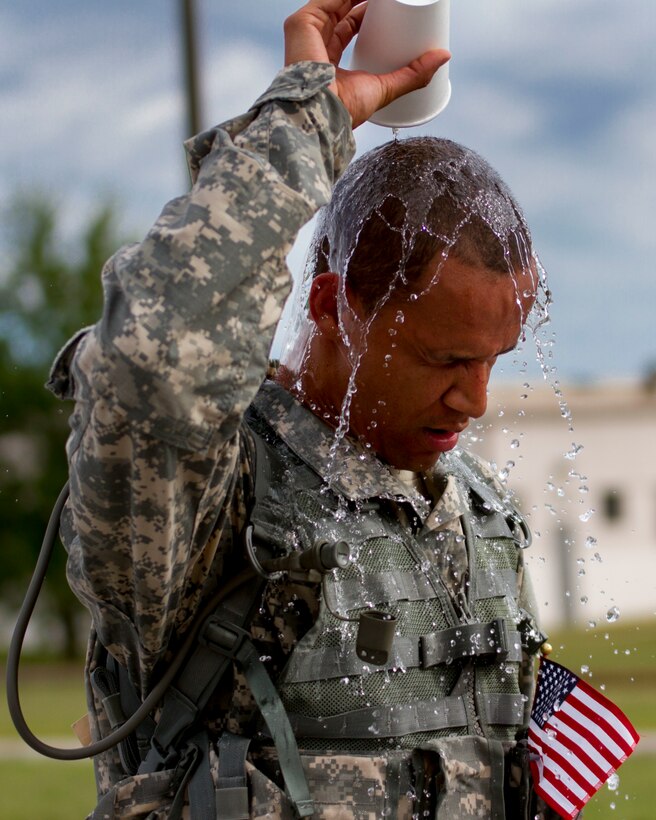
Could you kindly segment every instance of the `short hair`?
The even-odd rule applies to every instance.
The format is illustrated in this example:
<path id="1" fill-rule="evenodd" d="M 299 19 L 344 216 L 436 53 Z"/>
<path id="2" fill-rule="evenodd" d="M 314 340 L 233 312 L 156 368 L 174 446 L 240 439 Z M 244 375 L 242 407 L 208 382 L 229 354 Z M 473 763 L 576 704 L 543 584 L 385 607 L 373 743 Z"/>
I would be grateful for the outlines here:
<path id="1" fill-rule="evenodd" d="M 372 310 L 395 289 L 411 290 L 413 284 L 439 252 L 445 257 L 452 255 L 462 262 L 505 273 L 530 268 L 532 255 L 530 232 L 520 208 L 508 187 L 490 165 L 475 152 L 449 140 L 431 136 L 392 141 L 372 150 L 353 162 L 335 186 L 332 199 L 321 211 L 311 247 L 306 274 L 312 277 L 329 270 L 340 273 L 367 310 Z"/>

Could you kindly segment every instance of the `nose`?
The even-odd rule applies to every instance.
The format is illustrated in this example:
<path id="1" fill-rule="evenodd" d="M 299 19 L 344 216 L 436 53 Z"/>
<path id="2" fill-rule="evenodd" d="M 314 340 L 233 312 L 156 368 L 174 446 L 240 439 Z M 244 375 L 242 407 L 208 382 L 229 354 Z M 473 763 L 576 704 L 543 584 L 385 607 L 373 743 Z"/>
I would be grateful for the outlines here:
<path id="1" fill-rule="evenodd" d="M 470 418 L 478 418 L 484 415 L 487 407 L 487 389 L 491 368 L 487 363 L 475 362 L 469 362 L 457 375 L 450 387 L 443 395 L 443 402 L 451 409 Z"/>

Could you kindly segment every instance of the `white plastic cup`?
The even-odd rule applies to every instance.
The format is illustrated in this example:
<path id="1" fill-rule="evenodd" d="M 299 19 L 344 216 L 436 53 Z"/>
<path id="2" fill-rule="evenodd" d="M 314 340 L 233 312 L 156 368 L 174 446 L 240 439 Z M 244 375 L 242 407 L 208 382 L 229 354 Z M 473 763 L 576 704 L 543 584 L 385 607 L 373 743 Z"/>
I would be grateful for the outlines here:
<path id="1" fill-rule="evenodd" d="M 407 64 L 428 50 L 449 47 L 449 22 L 450 0 L 368 0 L 368 6 L 354 47 L 351 68 L 379 74 L 395 70 Z M 437 116 L 446 106 L 450 98 L 451 90 L 447 63 L 438 70 L 428 86 L 406 94 L 373 114 L 369 121 L 382 126 L 393 127 L 408 127 L 422 125 Z"/>

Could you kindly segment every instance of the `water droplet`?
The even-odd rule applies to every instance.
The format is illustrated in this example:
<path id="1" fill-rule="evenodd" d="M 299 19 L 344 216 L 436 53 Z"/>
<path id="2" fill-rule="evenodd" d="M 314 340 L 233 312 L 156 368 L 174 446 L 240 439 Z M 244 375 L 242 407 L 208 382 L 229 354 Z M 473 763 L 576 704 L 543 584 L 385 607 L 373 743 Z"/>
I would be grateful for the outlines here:
<path id="1" fill-rule="evenodd" d="M 607 781 L 607 786 L 610 791 L 615 791 L 618 789 L 620 781 L 619 775 L 615 772 L 611 774 Z"/>
<path id="2" fill-rule="evenodd" d="M 403 311 L 399 310 L 398 310 L 395 317 L 395 321 L 397 324 L 401 324 L 405 322 L 405 317 Z"/>
<path id="3" fill-rule="evenodd" d="M 608 611 L 606 615 L 606 620 L 609 622 L 615 622 L 619 619 L 620 615 L 620 609 L 616 606 L 612 606 Z"/>
<path id="4" fill-rule="evenodd" d="M 578 445 L 573 442 L 572 447 L 567 453 L 565 453 L 564 457 L 569 460 L 574 460 L 577 456 L 583 449 L 583 445 Z"/>
<path id="5" fill-rule="evenodd" d="M 588 601 L 588 596 L 584 596 L 581 596 L 580 601 L 582 604 L 586 604 Z M 584 574 L 584 572 L 585 571 L 581 570 L 580 574 Z"/>
<path id="6" fill-rule="evenodd" d="M 596 537 L 588 536 L 585 541 L 585 544 L 586 548 L 590 549 L 597 545 L 597 541 Z"/>
<path id="7" fill-rule="evenodd" d="M 518 439 L 513 439 L 510 444 L 511 448 L 515 449 L 519 447 L 520 445 L 520 443 Z"/>
<path id="8" fill-rule="evenodd" d="M 594 514 L 595 510 L 592 508 L 578 516 L 580 521 L 581 520 L 583 523 L 587 523 Z"/>
<path id="9" fill-rule="evenodd" d="M 582 666 L 581 664 L 580 670 L 582 674 L 588 674 L 589 672 L 589 667 L 587 664 L 583 664 Z"/>

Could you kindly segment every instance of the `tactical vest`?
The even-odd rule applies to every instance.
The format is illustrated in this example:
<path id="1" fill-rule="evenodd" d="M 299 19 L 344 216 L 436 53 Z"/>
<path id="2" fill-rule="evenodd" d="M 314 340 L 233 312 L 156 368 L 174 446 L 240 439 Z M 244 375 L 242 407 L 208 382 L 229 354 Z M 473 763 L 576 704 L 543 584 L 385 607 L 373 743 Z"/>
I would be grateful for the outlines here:
<path id="1" fill-rule="evenodd" d="M 530 614 L 521 610 L 518 599 L 519 548 L 526 545 L 527 530 L 516 510 L 484 479 L 475 460 L 458 451 L 440 459 L 469 495 L 471 514 L 461 519 L 463 536 L 438 532 L 423 533 L 417 523 L 406 527 L 398 515 L 399 498 L 371 498 L 364 502 L 350 502 L 304 461 L 259 412 L 251 408 L 246 420 L 256 455 L 255 499 L 249 518 L 253 561 L 257 566 L 263 555 L 279 559 L 311 549 L 319 543 L 348 543 L 349 565 L 307 580 L 316 598 L 317 616 L 299 636 L 276 682 L 277 697 L 265 693 L 258 706 L 282 705 L 292 727 L 313 805 L 304 810 L 316 817 L 410 817 L 417 811 L 411 792 L 420 793 L 426 766 L 439 781 L 439 819 L 454 820 L 467 814 L 465 806 L 479 805 L 474 815 L 496 820 L 521 816 L 504 808 L 505 755 L 526 723 L 530 706 L 518 688 L 522 649 L 534 654 L 542 640 Z M 227 733 L 219 742 L 218 789 L 207 790 L 214 751 L 204 754 L 205 776 L 189 760 L 188 749 L 207 748 L 207 742 L 194 740 L 166 770 L 161 760 L 149 775 L 147 754 L 153 755 L 152 724 L 145 728 L 132 769 L 139 772 L 110 789 L 92 817 L 147 816 L 117 813 L 122 799 L 128 800 L 131 808 L 171 801 L 180 817 L 184 789 L 200 782 L 200 801 L 218 807 L 190 817 L 295 817 L 294 803 L 258 770 L 267 769 L 265 758 L 256 758 L 257 770 L 248 762 L 248 790 L 243 770 L 249 743 Z M 391 652 L 383 664 L 377 657 L 366 660 L 356 648 L 359 617 L 373 610 L 395 618 Z M 458 594 L 449 593 L 436 569 L 435 551 L 449 549 L 449 537 L 467 541 L 469 575 Z M 290 599 L 279 593 L 293 587 L 293 580 L 284 574 L 270 576 L 264 590 L 264 601 L 287 601 L 279 615 L 282 620 L 294 614 Z M 104 697 L 105 710 L 129 699 L 124 680 L 120 692 Z M 178 694 L 163 711 L 169 723 L 177 721 Z M 274 750 L 273 737 L 270 773 L 273 778 L 281 749 Z M 268 732 L 263 724 L 258 739 L 266 751 Z M 181 675 L 197 677 L 196 668 Z M 114 725 L 124 718 L 108 716 Z"/>
<path id="2" fill-rule="evenodd" d="M 297 644 L 276 684 L 301 749 L 315 751 L 338 750 L 368 753 L 390 746 L 413 749 L 438 738 L 457 735 L 477 735 L 504 741 L 512 740 L 526 722 L 528 706 L 518 684 L 522 645 L 534 653 L 537 647 L 530 641 L 532 619 L 518 605 L 518 549 L 526 542 L 517 511 L 500 497 L 480 473 L 474 460 L 459 452 L 448 456 L 448 470 L 456 474 L 470 496 L 471 516 L 462 521 L 469 559 L 468 581 L 455 599 L 435 570 L 435 551 L 448 549 L 453 533 L 429 532 L 421 535 L 401 523 L 391 504 L 380 498 L 355 505 L 338 496 L 263 421 L 252 414 L 249 426 L 267 442 L 273 481 L 267 481 L 268 491 L 255 505 L 251 517 L 256 537 L 273 546 L 276 555 L 290 550 L 290 534 L 294 535 L 293 549 L 304 551 L 318 542 L 347 542 L 351 563 L 325 575 L 317 620 Z M 355 653 L 358 616 L 373 609 L 396 618 L 391 655 L 383 667 L 364 661 Z"/>
<path id="3" fill-rule="evenodd" d="M 256 540 L 265 543 L 277 555 L 304 552 L 321 543 L 348 543 L 351 563 L 324 575 L 316 620 L 297 642 L 276 684 L 308 772 L 324 767 L 348 776 L 340 786 L 338 775 L 324 791 L 328 805 L 339 805 L 336 795 L 352 794 L 352 773 L 365 759 L 384 761 L 383 791 L 393 796 L 371 816 L 406 816 L 392 794 L 400 777 L 418 751 L 434 759 L 433 768 L 440 770 L 439 817 L 454 820 L 468 813 L 467 806 L 479 802 L 475 815 L 488 818 L 523 817 L 529 798 L 520 799 L 502 786 L 508 778 L 508 752 L 527 723 L 531 705 L 519 688 L 521 653 L 535 654 L 544 638 L 530 613 L 519 608 L 519 550 L 531 543 L 527 526 L 515 508 L 481 472 L 477 461 L 459 450 L 442 457 L 443 470 L 454 475 L 469 498 L 470 514 L 461 518 L 462 536 L 407 526 L 397 512 L 401 499 L 377 498 L 351 502 L 297 454 L 294 436 L 286 442 L 285 423 L 273 430 L 265 418 L 267 404 L 259 402 L 261 414 L 250 409 L 249 428 L 267 451 L 268 478 L 260 483 L 268 491 L 257 499 L 250 518 Z M 359 616 L 373 610 L 396 619 L 391 653 L 384 663 L 367 662 L 356 649 Z M 466 541 L 469 567 L 467 581 L 455 595 L 448 590 L 436 568 L 436 550 L 448 551 L 450 539 L 461 537 Z M 416 762 L 414 758 L 414 789 L 418 794 Z M 284 600 L 273 584 L 273 598 Z"/>

